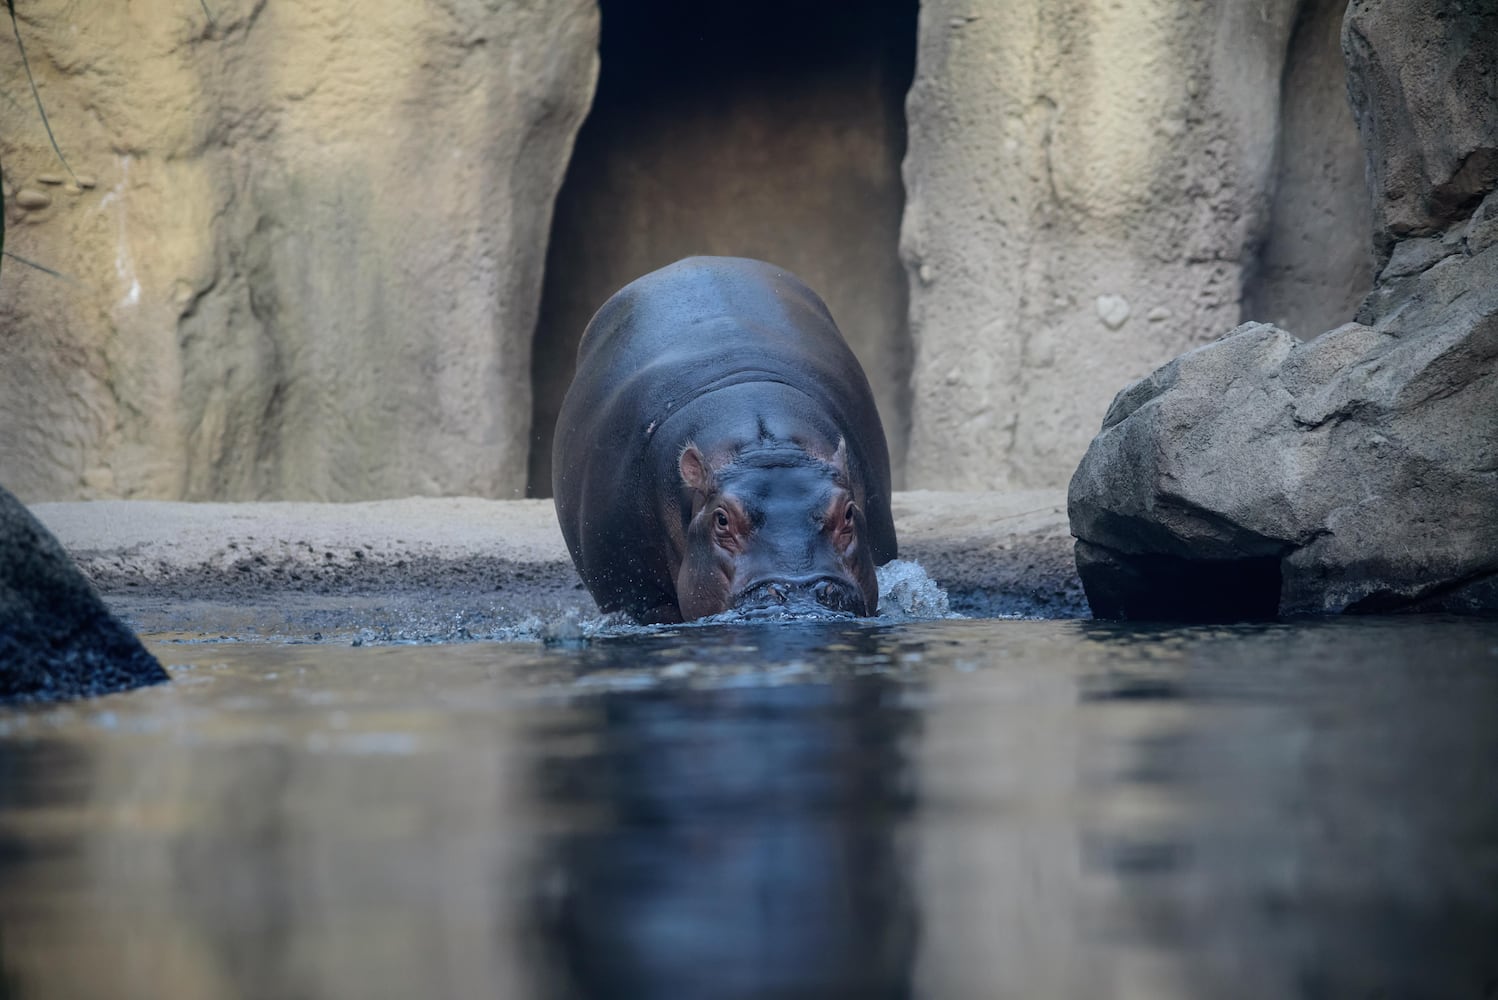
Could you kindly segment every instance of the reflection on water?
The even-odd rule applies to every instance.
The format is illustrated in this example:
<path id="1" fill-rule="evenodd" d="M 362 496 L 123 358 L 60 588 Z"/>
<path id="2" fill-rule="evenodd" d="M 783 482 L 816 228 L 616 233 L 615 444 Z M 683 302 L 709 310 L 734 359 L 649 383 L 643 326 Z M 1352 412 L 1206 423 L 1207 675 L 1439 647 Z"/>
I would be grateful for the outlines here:
<path id="1" fill-rule="evenodd" d="M 542 925 L 554 968 L 563 971 L 562 995 L 631 998 L 908 995 L 915 934 L 907 859 L 895 846 L 913 810 L 913 775 L 906 745 L 919 719 L 892 678 L 870 673 L 833 684 L 746 685 L 695 691 L 660 691 L 601 700 L 582 723 L 546 735 L 586 742 L 586 751 L 552 756 L 537 770 L 537 799 L 546 810 L 584 818 L 551 840 L 544 854 Z M 801 630 L 741 632 L 735 659 L 753 647 L 757 656 L 782 662 L 812 654 L 826 636 Z M 837 656 L 881 663 L 885 644 L 871 632 L 854 630 L 839 638 Z"/>
<path id="2" fill-rule="evenodd" d="M 1498 621 L 1365 619 L 1231 628 L 1150 629 L 1085 622 L 962 622 L 684 627 L 555 650 L 527 644 L 382 647 L 156 644 L 178 683 L 86 704 L 0 713 L 0 997 L 750 997 L 825 996 L 1033 997 L 1496 996 L 1498 985 Z"/>

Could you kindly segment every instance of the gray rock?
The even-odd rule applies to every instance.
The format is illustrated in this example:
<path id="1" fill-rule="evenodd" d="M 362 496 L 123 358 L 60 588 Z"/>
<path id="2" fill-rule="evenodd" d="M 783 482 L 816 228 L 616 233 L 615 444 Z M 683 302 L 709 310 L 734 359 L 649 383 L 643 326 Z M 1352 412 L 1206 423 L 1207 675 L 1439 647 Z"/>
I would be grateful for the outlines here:
<path id="1" fill-rule="evenodd" d="M 1475 255 L 1498 242 L 1498 190 L 1487 196 L 1468 222 L 1463 235 L 1466 253 Z"/>
<path id="2" fill-rule="evenodd" d="M 1432 237 L 1406 239 L 1395 245 L 1387 263 L 1379 277 L 1384 282 L 1400 277 L 1405 277 L 1421 273 L 1447 257 L 1461 251 L 1460 241 L 1449 239 Z"/>
<path id="3" fill-rule="evenodd" d="M 47 701 L 99 695 L 169 680 L 159 663 L 108 610 L 53 536 L 36 519 L 14 496 L 0 487 L 0 702 Z"/>
<path id="4" fill-rule="evenodd" d="M 1218 342 L 1188 353 L 1120 392 L 1071 483 L 1068 505 L 1080 573 L 1095 614 L 1107 617 L 1228 618 L 1345 610 L 1498 608 L 1498 245 L 1473 257 L 1457 256 L 1380 288 L 1363 307 L 1372 325 L 1349 324 L 1304 344 L 1271 325 L 1247 324 Z"/>
<path id="5" fill-rule="evenodd" d="M 1494 0 L 1351 0 L 1344 19 L 1342 45 L 1348 68 L 1349 94 L 1365 152 L 1375 209 L 1375 243 L 1382 261 L 1400 238 L 1432 234 L 1469 215 L 1483 195 L 1498 185 L 1498 7 Z"/>

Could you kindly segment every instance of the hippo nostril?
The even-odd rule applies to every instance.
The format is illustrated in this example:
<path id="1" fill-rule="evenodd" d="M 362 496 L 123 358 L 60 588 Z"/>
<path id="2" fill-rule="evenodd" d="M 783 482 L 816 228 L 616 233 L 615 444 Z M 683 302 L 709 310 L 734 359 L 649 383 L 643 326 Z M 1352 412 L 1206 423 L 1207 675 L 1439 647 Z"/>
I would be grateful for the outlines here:
<path id="1" fill-rule="evenodd" d="M 789 596 L 789 591 L 786 585 L 781 583 L 773 583 L 768 586 L 769 593 L 777 603 L 785 604 Z"/>
<path id="2" fill-rule="evenodd" d="M 828 580 L 824 580 L 817 583 L 813 589 L 813 595 L 818 603 L 832 610 L 843 611 L 853 610 L 855 603 L 853 596 L 847 586 L 839 582 Z"/>

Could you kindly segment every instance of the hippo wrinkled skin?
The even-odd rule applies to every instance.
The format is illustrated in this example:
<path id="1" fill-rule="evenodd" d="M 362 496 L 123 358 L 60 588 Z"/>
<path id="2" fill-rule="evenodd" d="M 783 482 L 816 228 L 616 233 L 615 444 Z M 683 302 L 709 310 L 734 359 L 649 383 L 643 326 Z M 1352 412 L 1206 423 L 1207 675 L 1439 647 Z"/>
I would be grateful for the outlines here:
<path id="1" fill-rule="evenodd" d="M 763 261 L 694 256 L 644 276 L 613 295 L 592 318 L 580 344 L 577 371 L 560 411 L 553 455 L 553 489 L 560 526 L 583 581 L 603 612 L 623 611 L 641 623 L 680 622 L 728 611 L 803 605 L 872 617 L 878 610 L 874 567 L 896 557 L 887 444 L 866 377 L 820 298 L 796 277 Z"/>

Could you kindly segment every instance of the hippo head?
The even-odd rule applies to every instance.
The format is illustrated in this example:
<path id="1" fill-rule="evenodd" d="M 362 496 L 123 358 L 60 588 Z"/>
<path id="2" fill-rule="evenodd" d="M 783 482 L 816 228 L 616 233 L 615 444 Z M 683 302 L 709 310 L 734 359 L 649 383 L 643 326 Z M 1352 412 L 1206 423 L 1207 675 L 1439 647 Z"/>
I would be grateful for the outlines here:
<path id="1" fill-rule="evenodd" d="M 748 610 L 800 603 L 869 617 L 877 612 L 878 590 L 865 519 L 851 491 L 845 442 L 841 440 L 831 457 L 818 456 L 799 445 L 773 441 L 711 460 L 689 442 L 678 457 L 681 480 L 691 500 L 691 517 L 686 534 L 686 548 L 676 581 L 680 613 L 685 621 L 734 609 Z"/>

